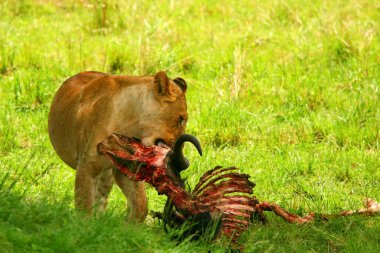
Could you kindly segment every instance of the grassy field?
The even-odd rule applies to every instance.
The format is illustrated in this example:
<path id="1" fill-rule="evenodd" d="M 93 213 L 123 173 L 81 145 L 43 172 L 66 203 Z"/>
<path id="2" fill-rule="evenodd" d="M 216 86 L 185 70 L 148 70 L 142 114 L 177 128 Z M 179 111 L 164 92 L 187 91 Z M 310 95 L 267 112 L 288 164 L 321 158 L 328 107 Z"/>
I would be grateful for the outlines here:
<path id="1" fill-rule="evenodd" d="M 85 70 L 141 75 L 152 74 L 165 69 L 171 77 L 180 76 L 188 82 L 188 102 L 189 120 L 187 132 L 196 135 L 204 146 L 204 156 L 200 158 L 193 149 L 185 149 L 193 165 L 184 174 L 193 186 L 203 172 L 217 165 L 236 166 L 250 175 L 256 184 L 255 193 L 258 199 L 274 201 L 298 214 L 310 212 L 336 213 L 344 209 L 359 209 L 365 196 L 380 200 L 380 3 L 374 0 L 340 1 L 253 0 L 231 1 L 151 1 L 1 0 L 0 5 L 0 252 L 208 252 L 226 252 L 222 243 L 186 242 L 179 244 L 170 240 L 157 221 L 149 217 L 143 225 L 124 224 L 125 201 L 120 190 L 114 187 L 107 213 L 87 220 L 75 212 L 73 205 L 73 189 L 75 173 L 56 156 L 50 144 L 47 132 L 47 114 L 55 91 L 65 78 Z M 241 238 L 247 252 L 380 252 L 380 217 L 353 217 L 305 225 L 291 225 L 269 214 L 270 223 L 266 226 L 256 224 Z M 162 211 L 165 199 L 148 187 L 149 206 L 151 210 Z"/>

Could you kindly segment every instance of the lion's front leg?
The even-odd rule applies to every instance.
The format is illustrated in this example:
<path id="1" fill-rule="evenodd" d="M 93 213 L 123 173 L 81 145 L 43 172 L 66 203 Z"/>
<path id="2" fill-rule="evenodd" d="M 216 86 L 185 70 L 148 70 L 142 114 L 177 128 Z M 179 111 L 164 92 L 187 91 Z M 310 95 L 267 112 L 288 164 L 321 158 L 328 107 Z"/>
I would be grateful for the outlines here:
<path id="1" fill-rule="evenodd" d="M 147 199 L 145 187 L 144 182 L 136 182 L 123 175 L 118 169 L 114 169 L 114 173 L 115 181 L 126 197 L 128 202 L 128 210 L 127 208 L 128 213 L 126 219 L 128 221 L 135 221 L 140 222 L 144 221 L 144 220 L 147 215 L 148 210 L 147 205 Z"/>
<path id="2" fill-rule="evenodd" d="M 100 212 L 101 212 L 105 211 L 107 206 L 109 193 L 111 192 L 114 181 L 113 173 L 112 172 L 112 168 L 108 168 L 110 169 L 103 170 L 97 178 L 96 181 L 95 203 L 96 210 Z"/>

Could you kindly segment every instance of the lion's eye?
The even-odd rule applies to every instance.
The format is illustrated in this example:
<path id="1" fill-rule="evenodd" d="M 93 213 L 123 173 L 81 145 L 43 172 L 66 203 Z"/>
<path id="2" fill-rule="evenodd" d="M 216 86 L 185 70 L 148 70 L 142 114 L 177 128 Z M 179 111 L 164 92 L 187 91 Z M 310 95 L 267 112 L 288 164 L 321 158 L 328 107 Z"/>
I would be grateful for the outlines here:
<path id="1" fill-rule="evenodd" d="M 186 122 L 186 119 L 184 117 L 180 116 L 179 122 L 180 126 L 185 126 Z"/>

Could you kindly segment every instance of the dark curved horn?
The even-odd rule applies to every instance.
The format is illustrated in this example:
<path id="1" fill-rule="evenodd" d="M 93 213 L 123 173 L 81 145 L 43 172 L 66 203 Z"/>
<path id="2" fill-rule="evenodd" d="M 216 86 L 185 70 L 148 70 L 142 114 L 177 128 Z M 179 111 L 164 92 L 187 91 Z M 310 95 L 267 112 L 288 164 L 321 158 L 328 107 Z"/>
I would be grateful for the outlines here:
<path id="1" fill-rule="evenodd" d="M 197 149 L 199 154 L 202 156 L 202 151 L 200 143 L 196 137 L 188 134 L 184 134 L 180 136 L 179 136 L 174 145 L 174 152 L 172 158 L 172 164 L 173 168 L 180 172 L 181 171 L 187 169 L 189 166 L 189 161 L 184 157 L 183 152 L 183 146 L 185 142 L 189 142 L 193 144 L 196 148 Z"/>

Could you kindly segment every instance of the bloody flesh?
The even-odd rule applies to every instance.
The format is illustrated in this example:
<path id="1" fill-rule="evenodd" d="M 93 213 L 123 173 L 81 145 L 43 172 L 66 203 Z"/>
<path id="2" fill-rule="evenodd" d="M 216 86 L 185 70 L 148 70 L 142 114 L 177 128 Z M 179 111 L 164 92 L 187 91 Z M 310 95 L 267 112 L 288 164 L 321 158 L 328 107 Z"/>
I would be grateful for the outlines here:
<path id="1" fill-rule="evenodd" d="M 98 144 L 98 149 L 100 153 L 108 157 L 120 171 L 130 178 L 136 181 L 144 181 L 152 185 L 157 190 L 158 194 L 165 194 L 175 206 L 179 213 L 177 218 L 183 222 L 190 218 L 203 213 L 209 213 L 210 219 L 220 219 L 220 234 L 225 236 L 232 237 L 233 241 L 243 232 L 247 229 L 250 223 L 250 218 L 256 210 L 257 199 L 252 195 L 254 184 L 249 180 L 249 176 L 246 174 L 237 173 L 237 168 L 232 167 L 228 168 L 217 167 L 207 172 L 201 179 L 195 188 L 193 192 L 188 192 L 182 187 L 174 182 L 167 172 L 171 170 L 165 162 L 166 156 L 170 149 L 165 145 L 146 147 L 136 140 L 123 136 L 114 135 L 110 140 L 114 139 L 114 147 L 107 147 L 103 144 Z M 138 161 L 137 169 L 130 169 L 124 161 Z"/>
<path id="2" fill-rule="evenodd" d="M 105 155 L 124 174 L 131 179 L 137 181 L 144 181 L 152 185 L 159 194 L 165 194 L 176 209 L 174 211 L 171 204 L 168 208 L 170 213 L 167 217 L 168 223 L 177 226 L 187 221 L 197 220 L 193 217 L 200 217 L 207 222 L 219 221 L 219 230 L 217 235 L 229 237 L 234 243 L 242 232 L 246 231 L 251 223 L 253 216 L 264 223 L 267 222 L 263 211 L 271 211 L 291 223 L 307 223 L 313 220 L 316 215 L 312 213 L 302 217 L 288 212 L 275 203 L 267 202 L 259 202 L 253 194 L 254 183 L 249 180 L 249 175 L 241 173 L 234 167 L 223 168 L 217 167 L 206 172 L 200 179 L 192 192 L 186 191 L 176 176 L 170 164 L 171 149 L 165 145 L 155 145 L 148 147 L 143 145 L 137 140 L 123 136 L 114 134 L 104 143 L 97 144 L 99 153 Z M 333 217 L 357 214 L 375 214 L 380 212 L 380 204 L 374 200 L 368 199 L 365 204 L 365 208 L 355 211 L 345 211 L 336 215 L 317 215 L 322 218 L 327 219 Z M 200 232 L 195 230 L 194 233 Z"/>

